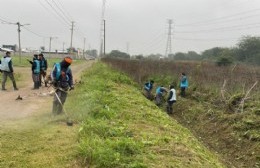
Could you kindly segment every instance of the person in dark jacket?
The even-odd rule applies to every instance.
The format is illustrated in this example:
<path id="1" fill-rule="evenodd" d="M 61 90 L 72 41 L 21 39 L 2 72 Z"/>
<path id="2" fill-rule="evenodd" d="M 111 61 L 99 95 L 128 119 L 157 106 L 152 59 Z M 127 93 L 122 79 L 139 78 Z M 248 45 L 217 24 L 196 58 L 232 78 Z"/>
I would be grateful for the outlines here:
<path id="1" fill-rule="evenodd" d="M 40 78 L 39 76 L 40 82 L 39 80 L 40 84 L 41 87 L 42 81 L 43 78 L 45 85 L 46 88 L 47 86 L 46 73 L 48 66 L 48 65 L 47 61 L 42 53 L 39 54 L 40 68 Z"/>
<path id="2" fill-rule="evenodd" d="M 156 90 L 155 102 L 157 106 L 161 106 L 164 93 L 167 93 L 167 89 L 166 88 L 162 86 L 158 86 Z"/>
<path id="3" fill-rule="evenodd" d="M 172 114 L 173 112 L 173 106 L 172 108 L 173 105 L 176 101 L 176 90 L 175 90 L 173 85 L 170 85 L 170 90 L 167 100 L 167 112 L 168 114 Z"/>
<path id="4" fill-rule="evenodd" d="M 63 111 L 63 106 L 66 100 L 67 96 L 67 91 L 71 89 L 74 89 L 73 83 L 73 79 L 72 72 L 70 68 L 71 62 L 72 64 L 72 60 L 70 57 L 66 57 L 59 63 L 55 63 L 55 64 L 51 73 L 52 82 L 55 89 L 55 91 L 53 103 L 53 108 L 52 112 L 54 115 L 61 114 Z"/>
<path id="5" fill-rule="evenodd" d="M 154 81 L 152 80 L 148 81 L 150 82 L 145 83 L 144 88 L 145 93 L 144 94 L 148 99 L 152 100 L 153 98 L 152 94 L 151 94 L 153 87 Z"/>
<path id="6" fill-rule="evenodd" d="M 3 92 L 5 89 L 6 91 L 5 84 L 7 80 L 7 78 L 8 76 L 11 80 L 12 81 L 14 90 L 18 90 L 14 76 L 14 74 L 12 62 L 11 53 L 8 51 L 7 51 L 5 56 L 1 58 L 0 64 L 1 64 L 2 80 L 2 88 Z"/>
<path id="7" fill-rule="evenodd" d="M 32 89 L 39 89 L 40 85 L 40 78 L 39 80 L 40 76 L 40 61 L 38 60 L 38 56 L 39 55 L 35 54 L 32 62 L 30 62 L 32 65 L 32 77 L 34 84 L 34 88 Z"/>
<path id="8" fill-rule="evenodd" d="M 186 96 L 185 90 L 188 88 L 188 81 L 187 77 L 185 73 L 182 73 L 181 76 L 180 86 L 181 90 L 181 96 L 184 97 Z"/>

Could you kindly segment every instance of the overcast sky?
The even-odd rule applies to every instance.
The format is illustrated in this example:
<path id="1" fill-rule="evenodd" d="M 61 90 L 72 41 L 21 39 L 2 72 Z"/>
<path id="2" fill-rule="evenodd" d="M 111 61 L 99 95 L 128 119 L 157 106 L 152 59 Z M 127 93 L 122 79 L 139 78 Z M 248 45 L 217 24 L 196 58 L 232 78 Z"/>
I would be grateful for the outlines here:
<path id="1" fill-rule="evenodd" d="M 172 30 L 172 53 L 181 52 L 194 51 L 199 52 L 214 47 L 231 47 L 235 46 L 240 38 L 246 35 L 259 36 L 260 28 L 260 0 L 107 0 L 105 12 L 106 28 L 106 52 L 116 49 L 131 54 L 145 54 L 158 53 L 165 54 L 166 50 L 168 33 L 168 19 L 173 19 Z M 0 15 L 0 45 L 7 44 L 18 44 L 18 40 L 17 25 L 7 24 L 5 21 L 12 23 L 31 24 L 21 28 L 21 38 L 22 48 L 33 48 L 37 49 L 41 46 L 45 46 L 48 51 L 49 45 L 50 37 L 57 37 L 52 39 L 52 49 L 62 50 L 64 42 L 66 48 L 70 46 L 70 35 L 71 21 L 75 21 L 75 30 L 73 38 L 73 46 L 77 48 L 83 48 L 84 44 L 84 36 L 86 39 L 86 49 L 100 49 L 100 37 L 102 5 L 103 0 L 1 0 Z"/>

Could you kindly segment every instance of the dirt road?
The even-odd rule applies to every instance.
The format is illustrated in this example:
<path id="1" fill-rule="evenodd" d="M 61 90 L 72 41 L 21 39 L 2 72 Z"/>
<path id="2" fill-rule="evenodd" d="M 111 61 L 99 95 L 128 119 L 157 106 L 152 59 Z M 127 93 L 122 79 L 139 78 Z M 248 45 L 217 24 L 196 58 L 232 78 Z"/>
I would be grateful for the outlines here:
<path id="1" fill-rule="evenodd" d="M 15 67 L 14 69 L 18 74 L 18 72 L 22 75 L 21 80 L 17 81 L 17 85 L 19 89 L 18 91 L 14 91 L 10 82 L 6 84 L 7 91 L 0 91 L 0 125 L 7 122 L 24 118 L 41 113 L 43 108 L 51 114 L 52 102 L 53 96 L 49 94 L 52 88 L 41 87 L 39 90 L 32 90 L 33 86 L 31 75 L 31 71 L 29 67 Z M 75 80 L 79 79 L 80 73 L 85 69 L 91 66 L 92 62 L 87 61 L 79 64 L 71 65 L 71 66 L 74 77 L 74 81 Z M 19 95 L 24 99 L 21 100 L 15 100 Z"/>

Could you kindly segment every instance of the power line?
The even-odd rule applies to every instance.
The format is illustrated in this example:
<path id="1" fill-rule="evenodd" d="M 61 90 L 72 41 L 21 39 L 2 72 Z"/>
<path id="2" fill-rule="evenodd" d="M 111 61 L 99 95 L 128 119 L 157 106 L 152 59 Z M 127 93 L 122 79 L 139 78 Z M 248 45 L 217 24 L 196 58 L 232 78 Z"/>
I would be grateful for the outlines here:
<path id="1" fill-rule="evenodd" d="M 55 12 L 55 15 L 59 16 L 60 19 L 63 20 L 64 23 L 68 25 L 69 25 L 69 21 L 68 21 L 58 12 L 48 0 L 45 0 L 45 1 L 48 5 L 49 6 L 50 6 L 53 12 L 54 14 Z M 41 2 L 40 0 L 38 1 Z"/>
<path id="2" fill-rule="evenodd" d="M 256 11 L 260 11 L 260 8 L 258 8 L 256 9 L 250 10 L 242 12 L 227 16 L 223 16 L 223 17 L 216 18 L 209 20 L 202 21 L 191 23 L 179 25 L 175 25 L 178 27 L 180 27 L 191 26 L 204 24 L 212 22 L 219 20 L 221 20 L 234 17 L 237 16 L 243 15 L 249 13 L 255 12 Z"/>
<path id="3" fill-rule="evenodd" d="M 47 36 L 44 36 L 34 32 L 31 30 L 25 27 L 23 27 L 24 29 L 33 34 L 39 37 L 43 38 L 47 38 Z"/>
<path id="4" fill-rule="evenodd" d="M 56 0 L 59 4 L 63 10 L 63 11 L 67 13 L 67 15 L 70 20 L 74 20 L 69 13 L 65 8 L 62 3 L 58 0 Z"/>
<path id="5" fill-rule="evenodd" d="M 66 24 L 66 26 L 70 25 L 66 22 L 65 22 L 58 17 L 53 11 L 54 10 L 51 10 L 44 5 L 41 1 L 42 0 L 38 0 L 38 1 L 43 8 L 48 11 L 48 14 L 50 12 L 51 13 L 55 16 L 57 20 L 59 20 L 62 24 Z"/>
<path id="6" fill-rule="evenodd" d="M 251 29 L 257 28 L 260 26 L 256 26 L 260 24 L 260 22 L 256 22 L 258 23 L 254 23 L 245 25 L 244 24 L 242 25 L 238 25 L 223 27 L 216 28 L 210 29 L 197 30 L 191 31 L 175 31 L 175 33 L 202 33 L 200 32 L 204 33 L 209 32 L 224 31 L 234 31 L 238 30 Z"/>
<path id="7" fill-rule="evenodd" d="M 70 23 L 71 21 L 71 19 L 67 17 L 67 16 L 64 11 L 60 8 L 54 0 L 52 0 L 53 3 L 57 8 L 63 15 L 64 19 L 65 17 Z"/>

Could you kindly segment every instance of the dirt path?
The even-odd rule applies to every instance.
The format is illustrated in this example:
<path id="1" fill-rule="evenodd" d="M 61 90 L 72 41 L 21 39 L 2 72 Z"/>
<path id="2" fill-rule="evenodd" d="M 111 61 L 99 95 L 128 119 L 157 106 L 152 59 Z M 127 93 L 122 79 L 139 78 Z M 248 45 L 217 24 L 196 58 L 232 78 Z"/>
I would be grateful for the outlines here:
<path id="1" fill-rule="evenodd" d="M 15 72 L 19 72 L 22 76 L 20 81 L 17 81 L 17 85 L 19 89 L 18 91 L 14 91 L 10 82 L 6 84 L 7 91 L 0 91 L 0 120 L 2 124 L 7 122 L 11 122 L 12 120 L 16 120 L 28 117 L 29 116 L 36 115 L 42 112 L 42 108 L 50 110 L 43 110 L 51 112 L 52 105 L 51 102 L 53 97 L 48 94 L 53 89 L 51 88 L 42 87 L 38 90 L 32 90 L 33 84 L 31 77 L 31 71 L 29 67 L 14 67 Z M 71 66 L 74 77 L 74 81 L 75 80 L 79 79 L 80 73 L 85 69 L 91 66 L 92 62 L 87 62 L 76 64 Z M 21 100 L 15 100 L 19 95 L 24 99 Z"/>

